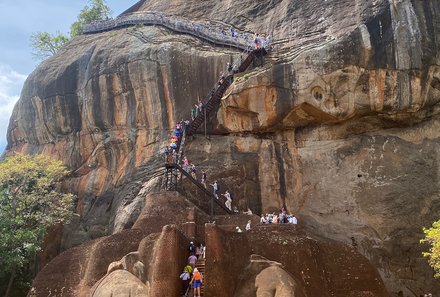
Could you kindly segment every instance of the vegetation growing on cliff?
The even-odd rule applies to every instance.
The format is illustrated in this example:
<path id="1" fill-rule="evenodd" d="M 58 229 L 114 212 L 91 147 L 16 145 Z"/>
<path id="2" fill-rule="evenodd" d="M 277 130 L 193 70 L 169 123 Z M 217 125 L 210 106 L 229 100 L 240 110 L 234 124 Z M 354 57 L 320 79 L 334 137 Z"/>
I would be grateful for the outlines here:
<path id="1" fill-rule="evenodd" d="M 95 21 L 108 19 L 111 14 L 110 8 L 106 5 L 105 0 L 89 0 L 90 6 L 85 6 L 80 12 L 76 21 L 70 26 L 70 38 L 62 33 L 58 32 L 54 35 L 47 32 L 37 32 L 32 34 L 30 40 L 31 40 L 32 54 L 35 58 L 41 60 L 49 57 L 53 55 L 68 42 L 71 38 L 82 34 L 85 25 Z"/>
<path id="2" fill-rule="evenodd" d="M 17 274 L 21 280 L 26 279 L 27 271 L 27 265 L 33 261 L 42 244 L 47 228 L 56 224 L 68 222 L 73 212 L 73 203 L 74 195 L 61 193 L 57 189 L 57 184 L 68 172 L 61 162 L 52 160 L 48 156 L 38 155 L 33 157 L 24 155 L 15 155 L 6 159 L 0 163 L 0 256 L 0 265 L 2 269 L 0 276 L 3 284 L 8 283 L 5 296 L 7 297 Z"/>
<path id="3" fill-rule="evenodd" d="M 70 29 L 70 33 L 71 37 L 73 37 L 82 34 L 84 26 L 94 21 L 100 20 L 104 20 L 109 18 L 111 14 L 111 10 L 106 4 L 104 0 L 90 0 L 91 6 L 86 6 L 83 8 L 78 16 L 78 19 L 71 25 Z"/>
<path id="4" fill-rule="evenodd" d="M 430 244 L 430 248 L 428 252 L 424 252 L 423 255 L 428 258 L 429 265 L 434 269 L 436 278 L 440 278 L 440 220 L 433 223 L 431 228 L 424 228 L 425 238 L 421 240 L 421 243 L 426 243 Z"/>

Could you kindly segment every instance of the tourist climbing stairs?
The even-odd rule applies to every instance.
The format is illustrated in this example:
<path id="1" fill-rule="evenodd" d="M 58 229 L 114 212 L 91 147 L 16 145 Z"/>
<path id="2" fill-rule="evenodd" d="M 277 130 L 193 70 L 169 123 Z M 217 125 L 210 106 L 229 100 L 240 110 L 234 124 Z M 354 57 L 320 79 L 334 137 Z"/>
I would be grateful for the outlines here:
<path id="1" fill-rule="evenodd" d="M 197 260 L 195 268 L 199 269 L 198 270 L 202 275 L 203 278 L 205 275 L 205 259 L 203 258 L 204 259 L 199 259 Z M 204 296 L 204 284 L 202 283 L 201 289 L 200 294 L 201 292 L 201 296 Z"/>
<path id="2" fill-rule="evenodd" d="M 205 110 L 197 115 L 191 123 L 187 132 L 188 135 L 192 135 L 196 133 L 197 130 L 203 122 L 208 115 L 217 110 L 223 96 L 226 91 L 233 82 L 233 74 L 231 74 L 221 79 L 218 83 L 218 87 L 211 92 L 211 96 L 208 96 L 209 100 L 204 105 Z M 255 59 L 260 58 L 267 54 L 267 51 L 263 48 L 253 50 L 249 51 L 247 55 L 241 62 L 236 71 L 238 73 L 245 71 Z"/>
<path id="3" fill-rule="evenodd" d="M 194 177 L 178 164 L 170 164 L 166 165 L 169 167 L 173 167 L 179 173 L 187 178 L 190 182 L 198 187 L 204 194 L 204 196 L 210 199 L 206 201 L 208 206 L 211 201 L 213 201 L 227 214 L 232 214 L 232 210 L 231 212 L 224 204 L 225 200 L 220 198 L 216 198 L 209 190 L 205 188 L 203 184 L 196 180 Z M 203 210 L 209 213 L 209 210 L 205 209 Z"/>

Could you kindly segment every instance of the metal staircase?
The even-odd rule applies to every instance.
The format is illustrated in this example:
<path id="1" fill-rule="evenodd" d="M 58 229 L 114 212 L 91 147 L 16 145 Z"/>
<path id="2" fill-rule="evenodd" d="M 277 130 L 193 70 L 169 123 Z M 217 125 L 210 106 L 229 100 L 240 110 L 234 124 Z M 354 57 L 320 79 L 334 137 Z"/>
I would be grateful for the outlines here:
<path id="1" fill-rule="evenodd" d="M 203 112 L 199 112 L 198 114 L 190 124 L 187 134 L 191 135 L 195 134 L 197 130 L 208 115 L 217 110 L 220 104 L 221 99 L 226 91 L 233 82 L 233 74 L 230 74 L 225 77 L 220 79 L 217 84 L 217 88 L 213 89 L 208 97 L 208 101 L 204 105 L 205 110 Z M 268 52 L 263 48 L 253 50 L 249 51 L 246 57 L 242 60 L 235 73 L 239 73 L 245 71 L 253 62 L 257 60 L 261 60 Z"/>
<path id="2" fill-rule="evenodd" d="M 230 214 L 234 213 L 226 207 L 224 203 L 227 200 L 224 198 L 217 198 L 188 172 L 184 170 L 181 166 L 176 163 L 168 163 L 165 165 L 166 169 L 166 173 L 165 180 L 168 180 L 165 185 L 167 186 L 164 190 L 174 190 L 178 191 L 182 189 L 181 184 L 183 183 L 182 179 L 184 175 L 192 184 L 194 184 L 205 195 L 202 195 L 210 200 L 205 200 L 205 203 L 201 205 L 200 201 L 192 201 L 195 205 L 200 205 L 203 210 L 207 213 L 211 213 L 212 216 L 214 212 L 214 203 L 225 213 Z M 191 196 L 186 199 L 192 200 Z"/>

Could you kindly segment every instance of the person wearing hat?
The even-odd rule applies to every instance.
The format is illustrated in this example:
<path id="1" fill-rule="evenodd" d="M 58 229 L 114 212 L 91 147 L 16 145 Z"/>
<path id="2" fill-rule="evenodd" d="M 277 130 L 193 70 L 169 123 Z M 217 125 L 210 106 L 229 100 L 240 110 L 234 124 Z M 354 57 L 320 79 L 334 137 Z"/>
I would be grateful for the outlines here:
<path id="1" fill-rule="evenodd" d="M 195 253 L 195 245 L 193 241 L 191 241 L 188 248 L 189 253 Z"/>
<path id="2" fill-rule="evenodd" d="M 203 278 L 202 274 L 199 272 L 197 268 L 195 268 L 194 271 L 190 284 L 195 283 L 193 284 L 194 292 L 194 297 L 201 297 L 200 290 L 202 284 Z"/>

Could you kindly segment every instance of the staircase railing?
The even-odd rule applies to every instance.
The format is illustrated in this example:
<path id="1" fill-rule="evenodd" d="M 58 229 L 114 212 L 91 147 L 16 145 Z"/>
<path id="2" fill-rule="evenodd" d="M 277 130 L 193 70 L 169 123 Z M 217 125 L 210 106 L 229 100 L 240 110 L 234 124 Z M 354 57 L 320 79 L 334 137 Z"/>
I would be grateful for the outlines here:
<path id="1" fill-rule="evenodd" d="M 205 196 L 210 198 L 209 203 L 215 203 L 227 213 L 232 215 L 232 211 L 229 210 L 224 204 L 225 200 L 221 198 L 216 198 L 214 194 L 212 193 L 206 188 L 189 173 L 183 168 L 180 165 L 176 164 L 170 164 L 167 166 L 172 166 L 179 171 L 182 175 L 186 176 L 189 181 L 190 181 L 200 189 L 205 195 Z"/>
<path id="2" fill-rule="evenodd" d="M 83 33 L 90 34 L 102 32 L 130 26 L 141 25 L 159 25 L 180 33 L 192 35 L 218 45 L 227 46 L 244 50 L 250 46 L 255 48 L 255 46 L 252 33 L 238 30 L 232 27 L 228 28 L 224 26 L 220 27 L 218 24 L 214 25 L 208 22 L 196 22 L 180 17 L 175 16 L 161 12 L 153 11 L 141 11 L 121 15 L 115 19 L 111 19 L 93 22 L 84 26 Z M 267 46 L 271 41 L 270 39 L 261 38 L 263 42 L 263 46 Z"/>
<path id="3" fill-rule="evenodd" d="M 208 117 L 211 112 L 218 109 L 219 104 L 220 106 L 221 99 L 226 91 L 233 82 L 233 74 L 230 74 L 225 77 L 219 80 L 216 87 L 212 90 L 208 96 L 208 100 L 203 106 L 206 110 L 198 113 L 198 114 L 190 124 L 187 134 L 190 135 L 194 134 L 203 122 L 205 120 L 205 116 Z M 242 60 L 238 66 L 234 65 L 235 73 L 239 73 L 245 71 L 250 65 L 254 59 L 258 55 L 264 55 L 268 52 L 263 48 L 258 48 L 260 49 L 251 50 L 247 56 Z M 250 50 L 246 48 L 245 53 Z"/>

